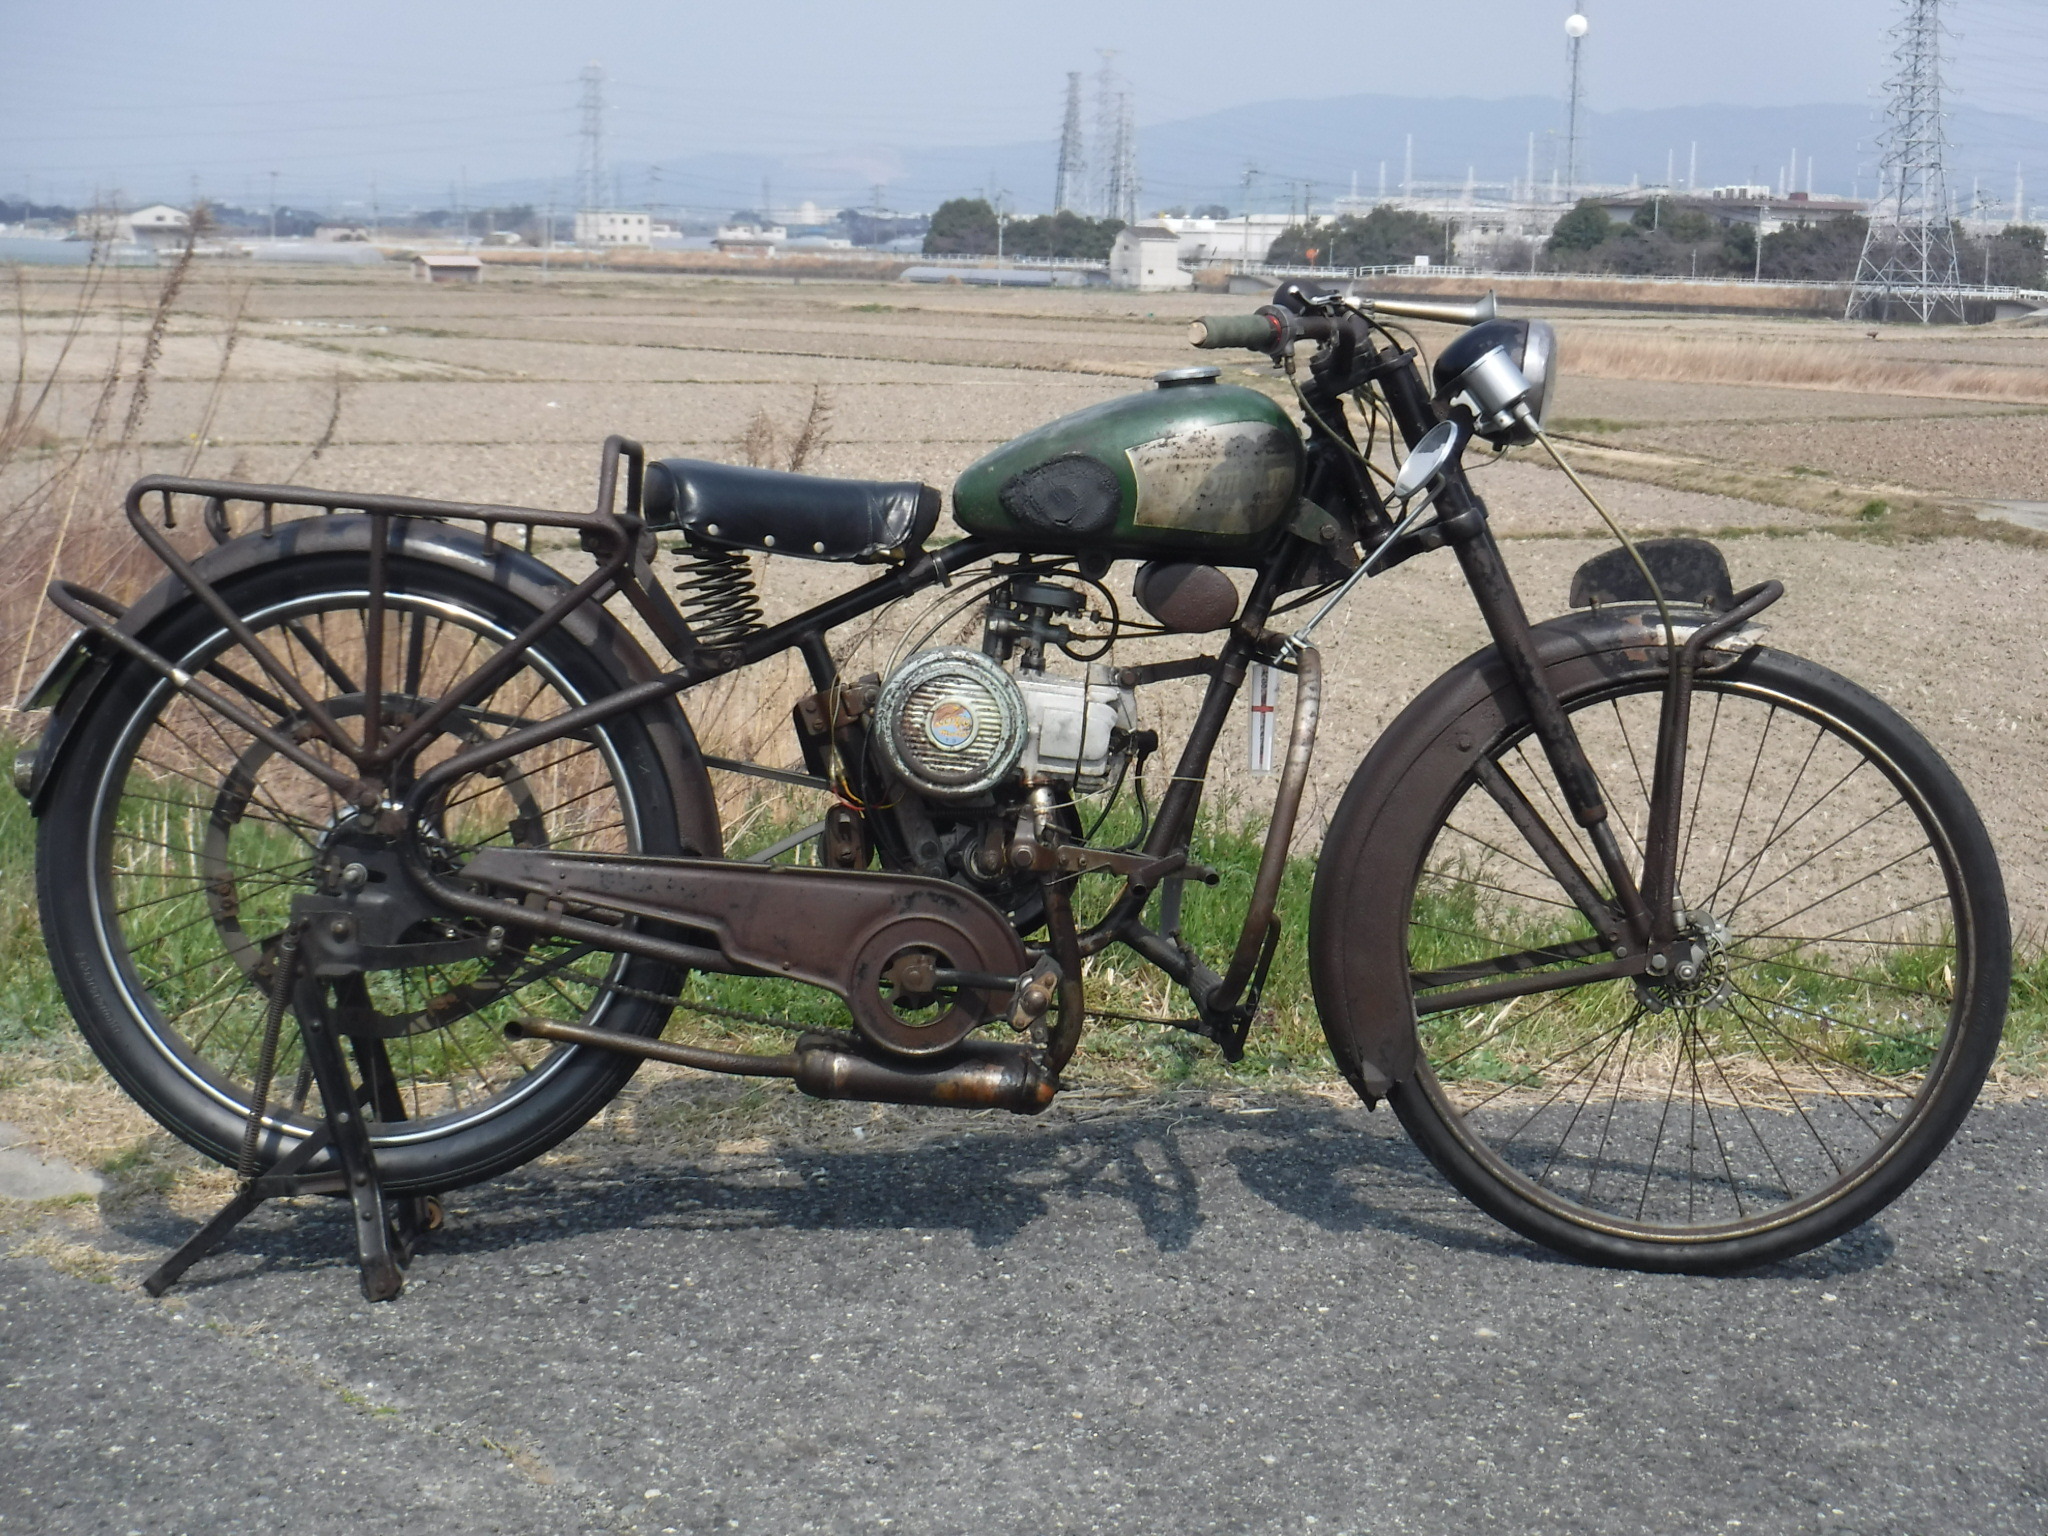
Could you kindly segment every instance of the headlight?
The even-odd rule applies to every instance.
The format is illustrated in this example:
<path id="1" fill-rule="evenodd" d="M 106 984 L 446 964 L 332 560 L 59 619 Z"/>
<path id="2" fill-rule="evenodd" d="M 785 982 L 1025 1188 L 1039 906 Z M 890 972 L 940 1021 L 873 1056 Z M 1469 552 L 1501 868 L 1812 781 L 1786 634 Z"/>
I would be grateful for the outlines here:
<path id="1" fill-rule="evenodd" d="M 1439 354 L 1433 369 L 1437 400 L 1443 404 L 1463 396 L 1473 405 L 1475 435 L 1496 443 L 1527 442 L 1533 437 L 1516 410 L 1524 405 L 1539 425 L 1546 405 L 1555 354 L 1555 331 L 1543 320 L 1495 320 L 1471 327 Z"/>

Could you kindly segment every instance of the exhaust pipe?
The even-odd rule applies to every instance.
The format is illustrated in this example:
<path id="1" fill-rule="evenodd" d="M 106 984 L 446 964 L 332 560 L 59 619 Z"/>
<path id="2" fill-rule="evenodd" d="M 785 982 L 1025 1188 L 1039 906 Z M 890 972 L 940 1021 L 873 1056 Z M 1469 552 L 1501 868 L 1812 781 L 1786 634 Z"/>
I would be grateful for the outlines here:
<path id="1" fill-rule="evenodd" d="M 936 1060 L 891 1060 L 870 1056 L 854 1036 L 815 1032 L 800 1036 L 793 1054 L 772 1056 L 717 1051 L 646 1037 L 528 1017 L 506 1025 L 507 1037 L 548 1039 L 728 1074 L 792 1078 L 800 1091 L 817 1098 L 965 1108 L 996 1108 L 1032 1115 L 1048 1107 L 1057 1092 L 1058 1083 L 1026 1045 L 970 1039 Z"/>
<path id="2" fill-rule="evenodd" d="M 1022 1114 L 1037 1114 L 1051 1103 L 1058 1086 L 1025 1045 L 969 1039 L 937 1061 L 883 1060 L 864 1054 L 854 1037 L 810 1032 L 797 1040 L 795 1082 L 800 1090 L 817 1098 L 970 1108 L 999 1108 Z"/>

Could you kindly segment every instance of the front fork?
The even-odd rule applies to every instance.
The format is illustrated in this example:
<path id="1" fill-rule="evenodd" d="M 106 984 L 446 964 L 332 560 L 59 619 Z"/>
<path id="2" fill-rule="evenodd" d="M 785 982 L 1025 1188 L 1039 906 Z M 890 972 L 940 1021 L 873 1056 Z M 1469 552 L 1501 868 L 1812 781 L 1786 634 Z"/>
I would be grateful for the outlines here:
<path id="1" fill-rule="evenodd" d="M 1782 583 L 1768 581 L 1738 594 L 1730 609 L 1695 629 L 1681 646 L 1671 634 L 1663 636 L 1671 662 L 1662 704 L 1640 884 L 1619 847 L 1599 779 L 1547 677 L 1524 609 L 1477 497 L 1455 476 L 1438 503 L 1446 508 L 1439 526 L 1456 553 L 1496 647 L 1525 702 L 1534 733 L 1556 777 L 1566 805 L 1591 842 L 1614 895 L 1611 908 L 1578 876 L 1569 854 L 1501 774 L 1485 785 L 1560 879 L 1618 959 L 1674 945 L 1683 926 L 1676 884 L 1692 690 L 1702 649 L 1774 603 L 1783 593 Z"/>
<path id="2" fill-rule="evenodd" d="M 1659 925 L 1620 849 L 1600 783 L 1562 706 L 1548 682 L 1527 615 L 1477 497 L 1454 475 L 1438 500 L 1443 512 L 1438 526 L 1456 554 L 1496 648 L 1524 700 L 1535 735 L 1555 775 L 1568 810 L 1592 843 L 1614 896 L 1613 909 L 1585 913 L 1619 959 L 1649 947 Z M 1682 771 L 1682 756 L 1673 781 L 1674 803 Z"/>

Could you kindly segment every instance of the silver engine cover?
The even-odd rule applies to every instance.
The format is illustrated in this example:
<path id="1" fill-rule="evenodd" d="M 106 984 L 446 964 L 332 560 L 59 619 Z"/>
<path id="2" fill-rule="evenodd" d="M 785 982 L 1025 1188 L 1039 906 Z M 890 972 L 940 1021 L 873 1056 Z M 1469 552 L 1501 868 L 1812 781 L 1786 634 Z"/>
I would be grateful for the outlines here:
<path id="1" fill-rule="evenodd" d="M 1000 664 L 976 649 L 946 647 L 920 652 L 886 680 L 875 705 L 875 741 L 885 760 L 901 779 L 926 795 L 942 800 L 971 798 L 993 788 L 1013 772 L 1026 745 L 1028 710 L 1018 685 Z"/>
<path id="2" fill-rule="evenodd" d="M 1043 673 L 1024 673 L 1017 678 L 1029 721 L 1027 738 L 1018 766 L 1027 779 L 1059 779 L 1070 783 L 1080 792 L 1105 788 L 1122 758 L 1121 737 L 1135 729 L 1135 700 L 1131 690 L 1118 686 L 1113 667 L 1099 663 L 1089 665 L 1087 680 Z"/>

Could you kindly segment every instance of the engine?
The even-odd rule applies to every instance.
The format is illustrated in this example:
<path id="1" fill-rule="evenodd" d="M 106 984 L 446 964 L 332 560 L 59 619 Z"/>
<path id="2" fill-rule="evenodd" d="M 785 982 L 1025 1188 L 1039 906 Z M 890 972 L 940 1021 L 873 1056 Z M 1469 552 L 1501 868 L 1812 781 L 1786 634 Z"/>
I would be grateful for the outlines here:
<path id="1" fill-rule="evenodd" d="M 1119 768 L 1136 721 L 1133 694 L 1117 684 L 1113 667 L 1090 663 L 1082 677 L 1009 670 L 982 652 L 952 646 L 918 652 L 884 683 L 875 708 L 877 745 L 896 776 L 925 796 L 941 801 L 962 801 L 988 793 L 1013 778 L 1027 784 L 1061 780 L 1082 793 L 1106 788 Z"/>
<path id="2" fill-rule="evenodd" d="M 985 613 L 983 649 L 946 646 L 917 651 L 884 681 L 873 708 L 873 740 L 894 775 L 927 799 L 958 804 L 1009 788 L 1060 781 L 1081 794 L 1108 788 L 1121 772 L 1136 725 L 1134 693 L 1118 683 L 1114 668 L 1098 660 L 1080 661 L 1073 672 L 1046 670 L 1048 650 L 1072 655 L 1077 646 L 1067 618 L 1084 605 L 1082 595 L 1064 586 L 1023 578 L 1009 582 Z"/>

